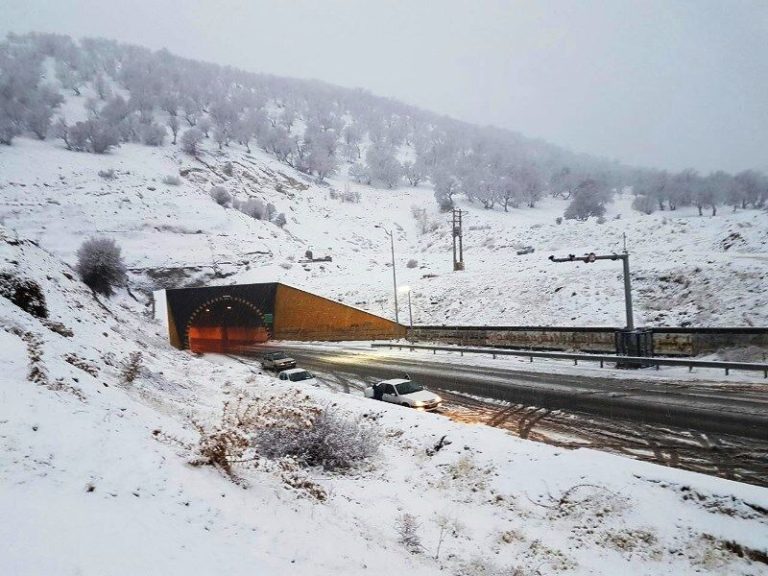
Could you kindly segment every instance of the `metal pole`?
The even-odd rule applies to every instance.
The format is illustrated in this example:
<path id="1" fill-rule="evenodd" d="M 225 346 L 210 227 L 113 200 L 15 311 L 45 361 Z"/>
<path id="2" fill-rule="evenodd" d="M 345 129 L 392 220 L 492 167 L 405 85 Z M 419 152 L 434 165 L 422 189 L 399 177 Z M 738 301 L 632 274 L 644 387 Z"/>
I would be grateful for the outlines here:
<path id="1" fill-rule="evenodd" d="M 625 292 L 625 298 L 626 318 L 627 330 L 634 330 L 633 311 L 631 288 L 631 284 L 629 264 L 629 254 L 626 253 L 621 256 L 623 263 L 624 284 Z"/>
<path id="2" fill-rule="evenodd" d="M 395 320 L 399 325 L 399 310 L 397 292 L 397 285 L 395 264 L 394 241 L 394 236 L 393 232 L 386 232 L 389 234 L 391 242 L 392 267 L 393 273 L 394 302 L 395 308 Z"/>
<path id="3" fill-rule="evenodd" d="M 454 208 L 452 212 L 452 233 L 453 255 L 453 263 L 454 271 L 457 270 L 457 261 L 456 238 L 456 230 L 457 226 L 456 215 L 456 209 Z"/>
<path id="4" fill-rule="evenodd" d="M 408 301 L 409 319 L 409 323 L 411 335 L 412 339 L 413 325 L 412 309 L 411 302 L 411 292 L 409 289 L 408 294 Z"/>

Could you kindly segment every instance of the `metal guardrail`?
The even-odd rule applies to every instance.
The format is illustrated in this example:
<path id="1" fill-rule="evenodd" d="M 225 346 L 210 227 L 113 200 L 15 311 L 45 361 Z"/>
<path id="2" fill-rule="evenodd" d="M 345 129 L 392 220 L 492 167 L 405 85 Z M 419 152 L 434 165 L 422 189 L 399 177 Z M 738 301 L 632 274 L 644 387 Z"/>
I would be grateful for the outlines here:
<path id="1" fill-rule="evenodd" d="M 593 354 L 500 349 L 490 348 L 474 348 L 450 346 L 434 346 L 410 344 L 372 343 L 371 348 L 393 348 L 415 350 L 431 350 L 434 354 L 438 351 L 459 352 L 462 356 L 466 353 L 473 354 L 487 354 L 493 357 L 504 356 L 529 357 L 532 363 L 534 358 L 573 360 L 576 366 L 579 360 L 599 362 L 601 369 L 606 362 L 614 363 L 619 362 L 628 364 L 651 365 L 657 369 L 661 366 L 684 366 L 689 368 L 689 373 L 694 367 L 724 369 L 727 376 L 731 370 L 757 371 L 763 372 L 764 378 L 768 378 L 768 364 L 757 363 L 695 360 L 676 358 L 643 357 L 620 356 L 608 354 Z"/>

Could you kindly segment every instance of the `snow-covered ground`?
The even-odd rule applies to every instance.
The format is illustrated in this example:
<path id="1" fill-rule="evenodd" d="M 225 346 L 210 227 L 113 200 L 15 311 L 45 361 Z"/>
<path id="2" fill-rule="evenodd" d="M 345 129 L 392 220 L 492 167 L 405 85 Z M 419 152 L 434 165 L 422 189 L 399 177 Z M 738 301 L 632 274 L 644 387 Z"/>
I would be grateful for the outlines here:
<path id="1" fill-rule="evenodd" d="M 0 152 L 0 216 L 8 229 L 34 240 L 72 264 L 78 246 L 88 235 L 103 234 L 116 238 L 134 274 L 133 280 L 147 289 L 178 285 L 194 278 L 217 283 L 281 281 L 390 317 L 394 316 L 389 240 L 380 226 L 394 230 L 398 284 L 411 287 L 414 322 L 420 324 L 523 325 L 622 325 L 624 317 L 621 268 L 618 262 L 552 264 L 547 256 L 622 250 L 624 232 L 631 258 L 637 325 L 768 325 L 768 293 L 764 289 L 768 258 L 768 227 L 765 211 L 721 209 L 716 217 L 698 216 L 694 207 L 646 215 L 630 209 L 631 195 L 618 196 L 609 207 L 605 222 L 555 221 L 567 205 L 565 200 L 546 198 L 535 209 L 485 210 L 460 199 L 459 206 L 466 211 L 464 245 L 466 271 L 453 273 L 449 216 L 439 213 L 429 186 L 381 190 L 337 179 L 320 186 L 259 150 L 249 155 L 235 143 L 221 154 L 210 144 L 200 163 L 170 144 L 159 148 L 125 144 L 107 156 L 66 151 L 60 143 L 19 138 Z M 253 196 L 274 204 L 289 220 L 284 229 L 217 205 L 207 193 L 214 184 L 224 184 L 240 201 Z M 423 235 L 411 210 L 425 209 L 428 220 L 440 225 Z M 147 272 L 147 268 L 190 267 L 185 277 Z M 332 262 L 301 264 L 305 251 L 334 258 Z M 357 204 L 330 197 L 348 188 L 361 194 Z M 400 320 L 407 321 L 407 297 L 400 294 Z M 162 178 L 183 174 L 179 187 L 162 183 Z M 518 257 L 517 249 L 530 244 L 536 252 Z M 101 178 L 98 171 L 115 170 L 113 179 Z M 225 162 L 232 162 L 233 176 L 224 173 Z"/>
<path id="2" fill-rule="evenodd" d="M 236 361 L 218 356 L 198 357 L 169 348 L 162 325 L 140 314 L 140 305 L 124 294 L 100 304 L 56 256 L 4 230 L 0 248 L 3 267 L 42 286 L 50 315 L 44 322 L 5 300 L 0 310 L 0 555 L 1 574 L 393 574 L 762 574 L 768 531 L 768 490 L 582 449 L 568 451 L 515 438 L 498 429 L 454 423 L 440 416 L 377 404 L 374 413 L 369 400 L 318 389 L 297 389 L 316 403 L 333 403 L 345 414 L 374 421 L 382 441 L 379 452 L 345 475 L 314 469 L 301 470 L 303 484 L 287 482 L 278 464 L 235 464 L 238 483 L 210 466 L 192 466 L 198 434 L 190 419 L 214 425 L 226 399 L 290 395 L 291 388 Z M 411 514 L 421 546 L 412 554 L 400 543 L 404 514 Z M 135 381 L 124 383 L 119 375 L 130 352 L 142 351 L 143 367 Z M 318 486 L 327 496 L 318 501 L 305 486 Z M 448 442 L 437 453 L 433 450 L 443 436 Z"/>
<path id="3" fill-rule="evenodd" d="M 103 156 L 66 151 L 60 143 L 19 138 L 0 152 L 0 270 L 40 284 L 51 316 L 42 321 L 0 297 L 0 574 L 414 574 L 763 574 L 768 536 L 768 490 L 581 449 L 568 451 L 511 437 L 502 430 L 456 423 L 438 415 L 417 413 L 319 389 L 297 389 L 318 404 L 334 403 L 347 417 L 373 420 L 381 438 L 380 451 L 349 473 L 286 469 L 286 462 L 236 463 L 237 482 L 211 466 L 193 466 L 199 434 L 193 419 L 209 429 L 216 424 L 225 401 L 291 394 L 293 390 L 241 363 L 217 356 L 198 357 L 170 348 L 164 326 L 152 318 L 142 296 L 153 289 L 200 281 L 219 283 L 281 281 L 390 317 L 393 312 L 389 239 L 378 226 L 394 230 L 398 283 L 411 287 L 415 323 L 617 325 L 623 318 L 621 271 L 615 263 L 553 265 L 547 255 L 621 250 L 625 232 L 632 257 L 638 324 L 767 325 L 768 297 L 765 290 L 768 231 L 765 212 L 721 210 L 717 217 L 699 217 L 690 209 L 644 216 L 628 208 L 632 198 L 618 196 L 604 222 L 555 222 L 567 204 L 547 198 L 537 208 L 490 212 L 464 201 L 466 272 L 452 273 L 450 227 L 427 186 L 386 190 L 356 185 L 341 177 L 321 186 L 258 150 L 249 155 L 235 144 L 220 153 L 208 142 L 199 162 L 170 145 L 154 148 L 127 144 Z M 134 298 L 122 290 L 112 299 L 99 303 L 72 270 L 81 241 L 94 234 L 115 237 L 130 268 Z M 214 203 L 208 192 L 216 183 L 226 186 L 239 201 L 253 196 L 273 204 L 288 217 L 284 229 Z M 404 549 L 398 527 L 406 513 L 412 515 L 421 545 L 415 554 Z M 120 375 L 131 353 L 144 355 L 139 377 L 127 384 Z M 423 209 L 436 229 L 422 234 L 412 208 Z M 334 259 L 326 263 L 300 264 L 306 250 Z M 67 118 L 77 119 L 84 98 L 68 98 Z M 347 188 L 360 194 L 360 203 L 343 203 L 337 195 Z M 535 253 L 517 257 L 518 247 L 534 245 Z M 163 183 L 167 176 L 180 176 L 180 185 Z M 401 296 L 401 321 L 407 317 L 406 298 Z M 313 486 L 327 497 L 313 498 Z M 451 442 L 434 451 L 442 437 Z"/>

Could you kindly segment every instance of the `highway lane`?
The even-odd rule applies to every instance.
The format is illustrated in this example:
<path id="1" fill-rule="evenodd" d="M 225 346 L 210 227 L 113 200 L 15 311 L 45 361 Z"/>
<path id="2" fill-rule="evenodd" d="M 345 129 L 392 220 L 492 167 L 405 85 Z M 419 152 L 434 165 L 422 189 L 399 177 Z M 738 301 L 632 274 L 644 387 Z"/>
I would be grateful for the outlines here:
<path id="1" fill-rule="evenodd" d="M 644 379 L 642 371 L 627 371 L 627 379 L 582 375 L 525 371 L 506 367 L 498 368 L 459 363 L 421 352 L 394 357 L 379 351 L 354 348 L 297 345 L 273 343 L 274 347 L 290 352 L 300 366 L 322 373 L 342 372 L 369 381 L 402 376 L 405 372 L 425 386 L 439 391 L 456 392 L 551 410 L 565 410 L 575 413 L 647 424 L 670 426 L 694 430 L 699 433 L 722 434 L 764 441 L 768 440 L 768 385 L 745 386 L 737 383 L 732 387 L 654 379 Z M 265 353 L 265 348 L 258 347 L 243 354 L 257 356 Z"/>

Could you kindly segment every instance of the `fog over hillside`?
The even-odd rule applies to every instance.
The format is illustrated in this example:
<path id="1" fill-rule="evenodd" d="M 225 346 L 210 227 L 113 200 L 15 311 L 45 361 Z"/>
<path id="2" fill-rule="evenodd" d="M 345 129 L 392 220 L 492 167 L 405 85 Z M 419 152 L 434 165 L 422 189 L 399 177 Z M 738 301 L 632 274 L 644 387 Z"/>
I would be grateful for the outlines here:
<path id="1" fill-rule="evenodd" d="M 73 40 L 66 36 L 34 33 L 22 36 L 13 35 L 2 45 L 0 119 L 0 142 L 10 145 L 16 135 L 30 132 L 42 140 L 50 136 L 61 138 L 68 149 L 102 154 L 123 142 L 138 142 L 151 146 L 161 146 L 167 137 L 194 155 L 201 138 L 213 137 L 220 150 L 235 142 L 250 150 L 252 142 L 294 168 L 321 181 L 339 172 L 358 182 L 394 188 L 406 181 L 413 186 L 428 180 L 443 211 L 452 207 L 456 193 L 487 208 L 533 206 L 546 194 L 574 199 L 565 218 L 600 216 L 613 192 L 630 186 L 637 197 L 636 208 L 647 213 L 689 205 L 714 211 L 722 202 L 740 208 L 763 206 L 768 192 L 765 175 L 748 169 L 734 176 L 720 171 L 703 176 L 691 168 L 678 173 L 629 167 L 572 152 L 501 129 L 477 127 L 362 92 L 315 82 L 256 74 L 176 57 L 165 50 L 155 51 L 102 39 Z M 62 89 L 79 96 L 84 85 L 90 85 L 96 93 L 85 102 L 86 116 L 76 120 L 59 111 Z M 45 69 L 55 72 L 43 81 Z"/>
<path id="2" fill-rule="evenodd" d="M 76 37 L 106 37 L 155 49 L 165 48 L 182 56 L 281 76 L 322 79 L 336 85 L 363 88 L 463 120 L 504 127 L 572 149 L 637 165 L 679 171 L 690 167 L 701 172 L 766 168 L 763 151 L 768 147 L 768 127 L 764 101 L 768 86 L 768 59 L 764 50 L 768 18 L 768 6 L 760 0 L 733 2 L 672 0 L 568 2 L 549 0 L 543 2 L 442 0 L 438 10 L 430 0 L 395 3 L 379 0 L 352 3 L 345 0 L 269 0 L 198 2 L 181 10 L 175 3 L 136 0 L 128 4 L 112 1 L 72 0 L 0 0 L 0 35 L 38 31 L 64 33 Z"/>

